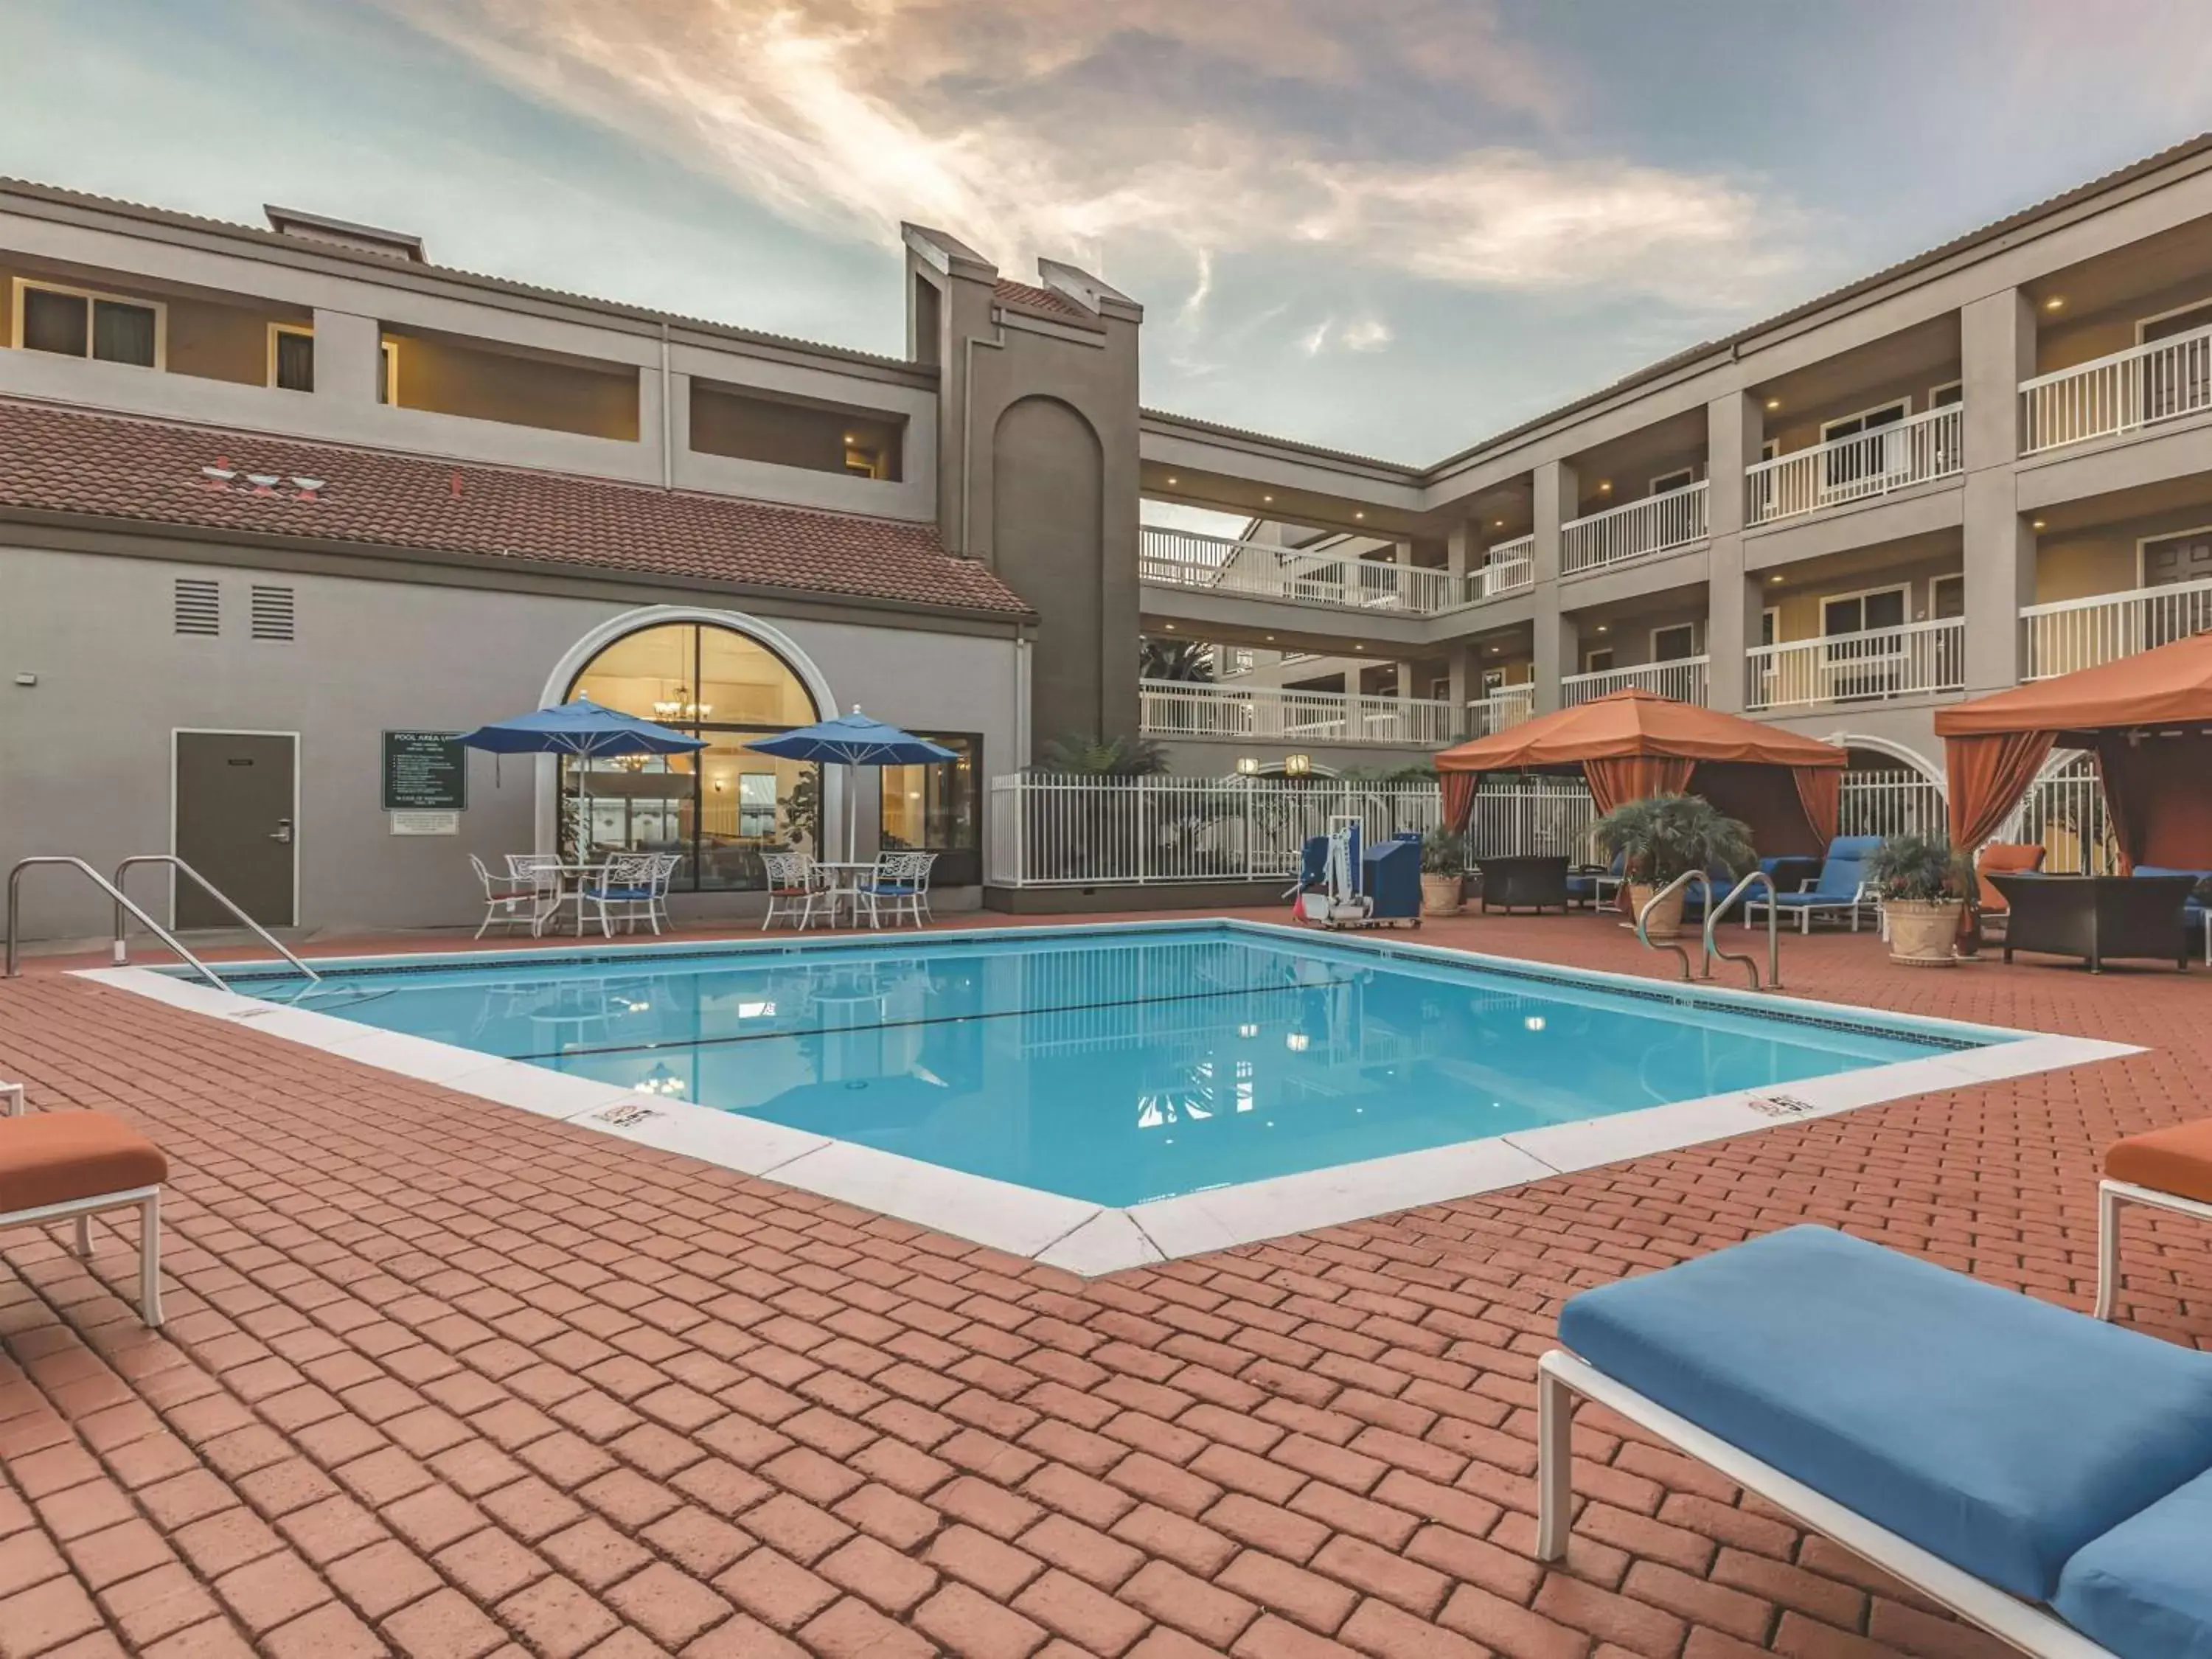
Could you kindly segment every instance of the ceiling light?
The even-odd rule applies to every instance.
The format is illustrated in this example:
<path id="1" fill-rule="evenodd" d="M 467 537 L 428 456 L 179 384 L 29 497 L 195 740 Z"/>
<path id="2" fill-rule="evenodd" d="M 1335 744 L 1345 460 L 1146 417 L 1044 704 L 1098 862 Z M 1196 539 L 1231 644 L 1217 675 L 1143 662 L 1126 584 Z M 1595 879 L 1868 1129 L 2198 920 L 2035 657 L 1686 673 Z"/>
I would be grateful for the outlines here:
<path id="1" fill-rule="evenodd" d="M 1505 528 L 1506 521 L 1501 518 L 1493 521 L 1493 528 L 1501 529 Z"/>
<path id="2" fill-rule="evenodd" d="M 1779 410 L 1781 404 L 1779 398 L 1769 398 L 1765 404 L 1765 409 L 1769 411 Z"/>
<path id="3" fill-rule="evenodd" d="M 1595 631 L 1600 634 L 1604 634 L 1609 631 L 1608 625 L 1601 624 L 1596 627 Z"/>
<path id="4" fill-rule="evenodd" d="M 2054 313 L 2063 308 L 2065 303 L 2063 296 L 2051 296 L 2045 301 L 2045 310 Z"/>
<path id="5" fill-rule="evenodd" d="M 1166 631 L 1175 631 L 1176 625 L 1171 623 L 1164 625 Z"/>
<path id="6" fill-rule="evenodd" d="M 843 441 L 848 445 L 854 444 L 857 441 L 854 434 L 848 433 L 844 434 Z"/>
<path id="7" fill-rule="evenodd" d="M 1267 635 L 1264 636 L 1266 642 L 1273 642 L 1276 637 L 1273 635 Z"/>
<path id="8" fill-rule="evenodd" d="M 1364 644 L 1355 644 L 1354 647 L 1355 651 L 1364 651 Z"/>
<path id="9" fill-rule="evenodd" d="M 1770 585 L 1779 585 L 1784 582 L 1784 577 L 1778 574 L 1771 576 L 1769 580 Z"/>
<path id="10" fill-rule="evenodd" d="M 1170 487 L 1179 484 L 1179 477 L 1170 475 L 1166 481 Z"/>
<path id="11" fill-rule="evenodd" d="M 2040 519 L 2032 521 L 2032 529 L 2040 531 L 2045 528 L 2045 521 Z"/>
<path id="12" fill-rule="evenodd" d="M 1356 520 L 1364 520 L 1364 511 L 1355 511 L 1353 516 Z"/>
<path id="13" fill-rule="evenodd" d="M 1264 503 L 1272 503 L 1273 499 L 1272 494 L 1263 494 L 1262 500 Z"/>
<path id="14" fill-rule="evenodd" d="M 1610 481 L 1601 481 L 1597 487 L 1601 494 L 1609 493 L 1612 488 Z"/>

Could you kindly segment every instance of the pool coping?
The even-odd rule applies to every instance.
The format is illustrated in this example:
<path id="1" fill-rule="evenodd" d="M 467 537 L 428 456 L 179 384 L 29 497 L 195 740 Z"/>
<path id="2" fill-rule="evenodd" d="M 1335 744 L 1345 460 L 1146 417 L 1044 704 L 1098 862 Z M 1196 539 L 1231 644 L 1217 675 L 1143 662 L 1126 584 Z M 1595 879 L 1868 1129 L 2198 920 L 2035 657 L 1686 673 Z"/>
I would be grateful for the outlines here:
<path id="1" fill-rule="evenodd" d="M 876 948 L 1153 931 L 1219 929 L 1359 949 L 1371 954 L 1630 992 L 1640 997 L 1763 1014 L 1825 1015 L 1850 1025 L 1980 1040 L 1984 1045 L 1755 1091 L 1733 1091 L 1118 1206 L 1044 1192 L 747 1116 L 603 1083 L 198 983 L 166 969 L 126 967 L 76 970 L 76 975 L 381 1069 L 629 1141 L 776 1182 L 1089 1277 L 1354 1222 L 1870 1105 L 2142 1052 L 2138 1045 L 1886 1012 L 1850 1005 L 1668 981 L 1389 939 L 1328 934 L 1235 918 L 937 930 L 918 935 L 850 937 L 798 946 L 782 939 L 600 945 L 587 951 L 595 960 Z M 544 948 L 331 959 L 318 966 L 446 968 L 544 963 L 557 952 Z M 283 964 L 223 963 L 233 973 Z"/>

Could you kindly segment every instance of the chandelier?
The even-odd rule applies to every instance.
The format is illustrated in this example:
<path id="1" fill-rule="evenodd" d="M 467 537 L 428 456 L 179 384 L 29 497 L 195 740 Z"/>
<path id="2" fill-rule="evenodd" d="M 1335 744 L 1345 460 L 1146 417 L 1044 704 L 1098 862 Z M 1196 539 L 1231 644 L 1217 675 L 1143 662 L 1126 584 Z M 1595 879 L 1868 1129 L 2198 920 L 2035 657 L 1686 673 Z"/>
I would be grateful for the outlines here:
<path id="1" fill-rule="evenodd" d="M 713 705 L 690 700 L 687 687 L 680 684 L 675 686 L 672 699 L 655 701 L 653 707 L 656 720 L 665 722 L 673 720 L 698 721 L 712 714 Z"/>

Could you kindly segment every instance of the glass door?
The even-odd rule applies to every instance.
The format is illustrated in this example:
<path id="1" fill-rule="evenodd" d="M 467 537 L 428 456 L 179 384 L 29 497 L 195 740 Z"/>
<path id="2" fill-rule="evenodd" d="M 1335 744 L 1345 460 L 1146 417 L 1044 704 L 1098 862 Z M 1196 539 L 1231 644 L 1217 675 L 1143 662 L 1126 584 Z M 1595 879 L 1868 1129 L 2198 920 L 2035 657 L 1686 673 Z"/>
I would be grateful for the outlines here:
<path id="1" fill-rule="evenodd" d="M 1832 598 L 1822 601 L 1823 674 L 1827 698 L 1834 702 L 1893 696 L 1905 682 L 1905 641 L 1901 630 L 1905 619 L 1906 589 L 1902 586 Z"/>

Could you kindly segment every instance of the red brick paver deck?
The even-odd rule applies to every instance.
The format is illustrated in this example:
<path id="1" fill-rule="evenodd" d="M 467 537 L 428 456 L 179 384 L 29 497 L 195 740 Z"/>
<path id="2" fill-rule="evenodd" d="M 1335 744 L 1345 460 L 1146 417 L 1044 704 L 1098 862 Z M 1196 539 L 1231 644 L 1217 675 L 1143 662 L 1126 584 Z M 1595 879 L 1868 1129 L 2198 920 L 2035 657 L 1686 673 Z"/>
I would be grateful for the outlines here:
<path id="1" fill-rule="evenodd" d="M 1580 1521 L 1564 1571 L 1532 1562 L 1533 1368 L 1565 1294 L 1800 1220 L 1821 1220 L 2077 1308 L 2092 1289 L 2096 1156 L 2112 1136 L 2212 1111 L 2212 978 L 1988 963 L 1944 973 L 1892 969 L 1872 939 L 1838 935 L 1785 945 L 1792 989 L 1823 997 L 2139 1042 L 2154 1052 L 2118 1062 L 1893 1104 L 1089 1284 L 806 1194 L 501 1109 L 46 971 L 0 987 L 0 1077 L 23 1077 L 38 1107 L 114 1109 L 160 1139 L 173 1159 L 168 1327 L 146 1334 L 130 1310 L 127 1235 L 101 1225 L 94 1273 L 34 1232 L 0 1237 L 0 1658 L 217 1655 L 883 1659 L 942 1653 L 964 1659 L 1698 1659 L 1989 1656 L 2001 1650 L 1713 1476 L 1589 1412 L 1578 1429 Z M 2212 1228 L 2131 1213 L 2128 1318 L 2165 1339 L 2212 1347 Z M 1493 920 L 1431 926 L 1425 939 L 1641 972 L 1662 967 L 1603 920 Z"/>

